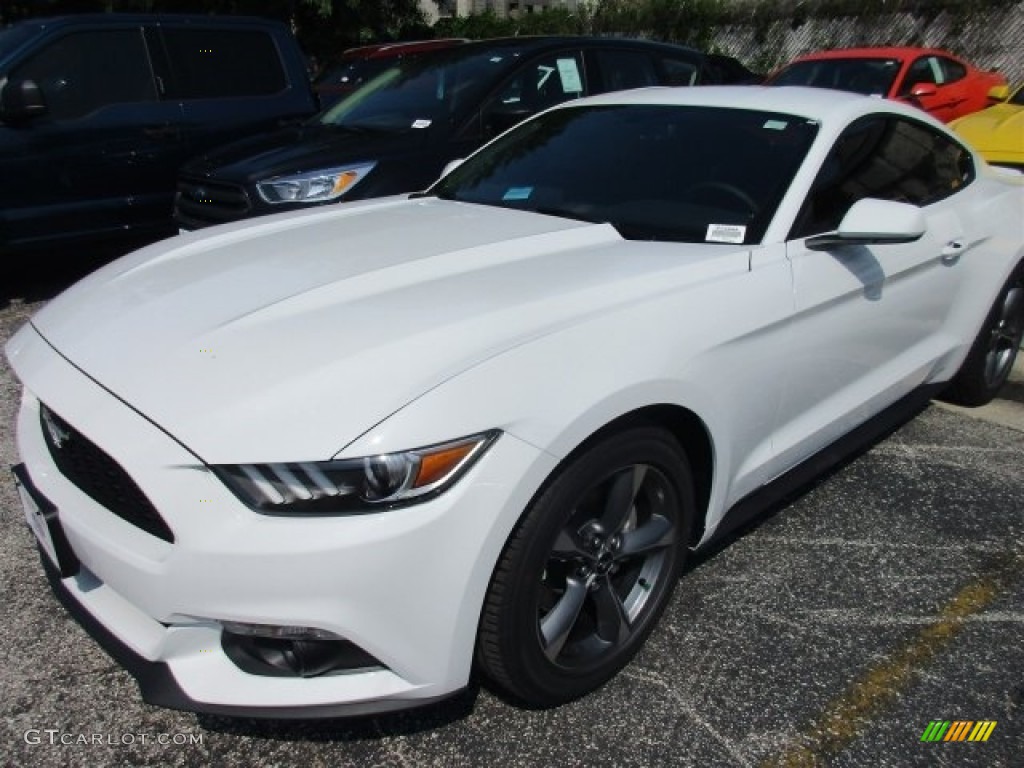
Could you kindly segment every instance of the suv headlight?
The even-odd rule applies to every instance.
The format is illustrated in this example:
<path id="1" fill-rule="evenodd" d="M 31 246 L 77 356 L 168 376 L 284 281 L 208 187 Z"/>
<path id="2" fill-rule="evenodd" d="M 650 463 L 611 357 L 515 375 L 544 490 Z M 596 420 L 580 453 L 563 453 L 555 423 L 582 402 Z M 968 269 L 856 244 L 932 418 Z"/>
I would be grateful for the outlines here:
<path id="1" fill-rule="evenodd" d="M 223 465 L 212 465 L 213 472 L 246 504 L 257 511 L 272 514 L 325 514 L 373 512 L 423 501 L 441 493 L 455 483 L 498 437 L 499 431 L 490 431 L 452 441 L 407 451 L 361 458 L 311 462 Z"/>
<path id="2" fill-rule="evenodd" d="M 375 166 L 375 161 L 280 177 L 258 182 L 256 186 L 261 198 L 269 204 L 290 203 L 313 203 L 333 200 L 345 194 L 370 173 Z"/>

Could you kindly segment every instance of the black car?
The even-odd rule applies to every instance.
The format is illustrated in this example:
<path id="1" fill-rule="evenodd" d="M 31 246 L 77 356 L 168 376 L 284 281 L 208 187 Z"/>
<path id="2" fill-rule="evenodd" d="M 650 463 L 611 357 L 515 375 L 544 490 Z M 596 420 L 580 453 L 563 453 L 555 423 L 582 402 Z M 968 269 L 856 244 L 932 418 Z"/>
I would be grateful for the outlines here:
<path id="1" fill-rule="evenodd" d="M 331 108 L 298 127 L 253 137 L 215 150 L 193 160 L 181 170 L 174 216 L 183 230 L 317 204 L 381 196 L 420 190 L 436 180 L 449 161 L 468 155 L 488 139 L 549 106 L 590 94 L 655 85 L 693 85 L 718 81 L 702 53 L 679 46 L 627 39 L 567 37 L 529 37 L 472 42 L 399 60 Z"/>
<path id="2" fill-rule="evenodd" d="M 253 133 L 304 120 L 317 110 L 298 44 L 284 24 L 256 18 L 206 16 L 87 14 L 25 21 L 0 30 L 0 179 L 0 252 L 6 255 L 95 240 L 154 238 L 176 232 L 171 215 L 178 168 L 188 158 L 211 147 Z"/>

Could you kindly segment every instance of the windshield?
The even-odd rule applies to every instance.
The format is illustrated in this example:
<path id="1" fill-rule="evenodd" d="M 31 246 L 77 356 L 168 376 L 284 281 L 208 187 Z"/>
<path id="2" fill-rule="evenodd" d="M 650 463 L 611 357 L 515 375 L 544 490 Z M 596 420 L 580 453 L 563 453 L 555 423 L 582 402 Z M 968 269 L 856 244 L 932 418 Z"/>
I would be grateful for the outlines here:
<path id="1" fill-rule="evenodd" d="M 517 54 L 488 51 L 469 56 L 445 54 L 397 60 L 336 105 L 313 119 L 323 125 L 390 130 L 423 129 L 446 122 L 467 104 L 479 100 L 515 58 Z"/>
<path id="2" fill-rule="evenodd" d="M 1007 102 L 1014 105 L 1024 106 L 1024 85 L 1016 90 L 1013 94 Z"/>
<path id="3" fill-rule="evenodd" d="M 389 61 L 385 59 L 349 59 L 324 71 L 314 79 L 314 86 L 324 86 L 353 88 L 370 74 L 375 74 L 388 65 Z"/>
<path id="4" fill-rule="evenodd" d="M 770 85 L 800 85 L 841 90 L 870 95 L 888 95 L 900 68 L 900 61 L 892 58 L 850 58 L 848 59 L 828 59 L 801 61 L 789 65 L 772 78 Z"/>
<path id="5" fill-rule="evenodd" d="M 609 222 L 627 239 L 741 244 L 759 242 L 816 134 L 817 124 L 795 116 L 725 108 L 634 105 L 626 106 L 597 106 L 555 110 L 525 123 L 483 149 L 437 183 L 427 194 L 458 201 L 525 210 L 594 222 Z"/>

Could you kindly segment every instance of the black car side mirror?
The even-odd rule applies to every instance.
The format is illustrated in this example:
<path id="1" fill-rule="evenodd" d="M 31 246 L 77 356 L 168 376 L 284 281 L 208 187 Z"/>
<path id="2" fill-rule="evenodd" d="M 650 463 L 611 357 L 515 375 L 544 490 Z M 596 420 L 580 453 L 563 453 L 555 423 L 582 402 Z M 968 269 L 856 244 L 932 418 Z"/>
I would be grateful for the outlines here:
<path id="1" fill-rule="evenodd" d="M 13 123 L 25 122 L 45 114 L 48 110 L 42 91 L 34 80 L 27 79 L 9 82 L 0 92 L 0 116 L 4 121 Z"/>

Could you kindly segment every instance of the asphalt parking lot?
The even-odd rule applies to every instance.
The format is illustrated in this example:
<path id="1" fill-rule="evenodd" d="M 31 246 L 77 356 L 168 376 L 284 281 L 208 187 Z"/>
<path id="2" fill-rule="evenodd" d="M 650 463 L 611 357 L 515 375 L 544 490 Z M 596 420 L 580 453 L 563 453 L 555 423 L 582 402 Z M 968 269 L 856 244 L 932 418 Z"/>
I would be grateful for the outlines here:
<path id="1" fill-rule="evenodd" d="M 657 631 L 632 666 L 598 693 L 554 711 L 520 711 L 478 686 L 439 706 L 404 714 L 347 721 L 265 722 L 198 716 L 143 705 L 133 681 L 72 621 L 49 592 L 11 480 L 0 474 L 0 762 L 4 765 L 437 766 L 1019 766 L 1024 749 L 1024 461 L 1024 366 L 1019 364 L 1003 400 L 972 414 L 934 404 L 886 439 L 763 518 L 727 545 L 690 565 Z M 0 344 L 69 277 L 70 273 L 0 286 Z M 6 466 L 16 461 L 12 430 L 17 388 L 4 361 L 0 366 L 0 461 Z M 996 722 L 985 742 L 922 742 L 924 731 L 934 721 Z"/>

